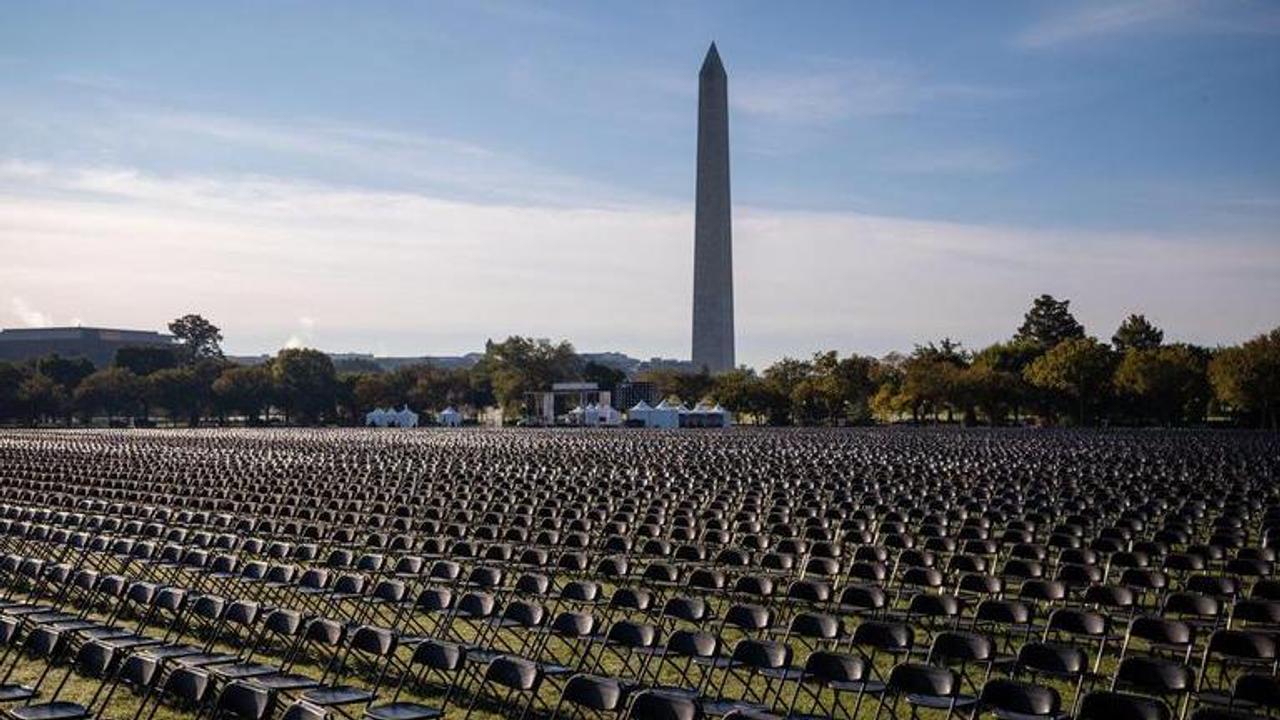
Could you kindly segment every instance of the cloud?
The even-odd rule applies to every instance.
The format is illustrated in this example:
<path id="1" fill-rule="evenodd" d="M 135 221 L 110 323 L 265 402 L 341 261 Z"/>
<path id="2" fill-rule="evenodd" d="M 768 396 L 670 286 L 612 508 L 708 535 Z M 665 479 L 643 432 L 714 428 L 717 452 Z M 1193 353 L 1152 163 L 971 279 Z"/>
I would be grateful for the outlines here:
<path id="1" fill-rule="evenodd" d="M 0 265 L 0 287 L 39 302 L 48 314 L 83 315 L 90 324 L 155 328 L 184 312 L 198 311 L 223 327 L 230 353 L 274 352 L 282 337 L 313 346 L 322 317 L 324 350 L 372 350 L 401 355 L 462 353 L 509 333 L 570 338 L 583 350 L 622 350 L 638 356 L 687 356 L 692 267 L 692 216 L 688 209 L 659 206 L 576 207 L 473 203 L 408 192 L 393 192 L 259 177 L 157 176 L 129 168 L 24 167 L 0 174 L 0 255 L 17 261 Z M 1043 291 L 1070 298 L 1084 324 L 1105 337 L 1129 310 L 1165 318 L 1170 336 L 1209 343 L 1233 342 L 1271 327 L 1280 298 L 1280 256 L 1265 229 L 1208 237 L 1072 231 L 938 222 L 850 213 L 785 212 L 740 206 L 735 216 L 736 307 L 741 360 L 758 366 L 784 354 L 804 354 L 826 347 L 877 354 L 948 334 L 976 346 L 1011 334 L 1030 299 Z M 147 302 L 120 290 L 145 286 Z"/>
<path id="2" fill-rule="evenodd" d="M 1215 0 L 1092 0 L 1072 5 L 1054 5 L 1054 10 L 1017 34 L 1014 45 L 1030 49 L 1046 48 L 1083 40 L 1140 32 L 1155 32 L 1241 34 L 1280 35 L 1280 13 L 1273 4 L 1248 2 L 1219 2 Z"/>
<path id="3" fill-rule="evenodd" d="M 52 317 L 31 307 L 24 298 L 18 296 L 10 297 L 10 313 L 20 321 L 25 327 L 45 327 L 53 324 Z"/>
<path id="4" fill-rule="evenodd" d="M 976 84 L 935 82 L 911 68 L 899 64 L 861 61 L 813 62 L 809 67 L 785 72 L 757 72 L 746 70 L 731 75 L 729 97 L 732 108 L 762 118 L 794 124 L 829 124 L 849 119 L 901 115 L 938 102 L 978 102 L 1006 98 L 1015 94 L 1006 89 Z"/>
<path id="5" fill-rule="evenodd" d="M 288 337 L 283 346 L 284 348 L 295 349 L 299 348 L 310 347 L 314 345 L 314 333 L 316 322 L 312 317 L 304 316 L 298 319 L 299 329 Z"/>

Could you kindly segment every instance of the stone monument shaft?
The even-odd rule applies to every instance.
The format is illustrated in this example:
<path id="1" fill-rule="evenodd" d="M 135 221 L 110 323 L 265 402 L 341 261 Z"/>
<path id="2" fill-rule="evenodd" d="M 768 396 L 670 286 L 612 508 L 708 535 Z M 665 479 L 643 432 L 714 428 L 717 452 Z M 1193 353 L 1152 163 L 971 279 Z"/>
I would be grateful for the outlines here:
<path id="1" fill-rule="evenodd" d="M 728 123 L 727 76 L 714 42 L 709 49 L 699 74 L 695 231 L 694 291 L 693 305 L 692 360 L 696 369 L 705 368 L 714 373 L 735 368 L 731 216 Z"/>

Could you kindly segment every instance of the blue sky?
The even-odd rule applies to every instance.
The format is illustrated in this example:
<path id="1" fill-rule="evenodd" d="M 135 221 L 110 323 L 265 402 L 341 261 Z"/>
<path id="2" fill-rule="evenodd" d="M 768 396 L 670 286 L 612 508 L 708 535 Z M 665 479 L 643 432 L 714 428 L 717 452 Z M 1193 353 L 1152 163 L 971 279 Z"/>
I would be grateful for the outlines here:
<path id="1" fill-rule="evenodd" d="M 186 311 L 200 311 L 222 325 L 233 352 L 271 351 L 285 343 L 396 354 L 465 352 L 507 332 L 570 338 L 582 349 L 673 356 L 688 355 L 696 73 L 709 40 L 717 41 L 729 71 L 739 359 L 754 365 L 827 347 L 876 354 L 950 334 L 973 347 L 1007 336 L 1039 291 L 1067 297 L 1091 331 L 1105 338 L 1128 311 L 1146 311 L 1175 339 L 1234 343 L 1280 320 L 1280 5 L 1270 2 L 1173 0 L 988 3 L 526 3 L 472 0 L 424 3 L 4 3 L 0 12 L 0 327 L 48 322 L 155 327 Z"/>

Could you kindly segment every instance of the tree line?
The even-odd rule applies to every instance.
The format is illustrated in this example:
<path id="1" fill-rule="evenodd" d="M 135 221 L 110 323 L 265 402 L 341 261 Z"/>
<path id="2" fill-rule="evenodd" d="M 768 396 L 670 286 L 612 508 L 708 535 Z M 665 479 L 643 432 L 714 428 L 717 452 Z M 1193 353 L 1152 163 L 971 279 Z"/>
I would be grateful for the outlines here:
<path id="1" fill-rule="evenodd" d="M 1107 343 L 1089 334 L 1072 315 L 1069 302 L 1045 294 L 1035 300 L 1011 338 L 973 351 L 946 337 L 880 358 L 824 352 L 807 359 L 785 358 L 758 372 L 744 367 L 720 375 L 657 368 L 630 379 L 619 370 L 581 358 L 570 343 L 520 337 L 487 342 L 482 359 L 470 368 L 445 368 L 423 363 L 388 371 L 365 361 L 335 361 L 318 350 L 288 348 L 259 365 L 236 365 L 223 357 L 221 330 L 197 314 L 181 317 L 168 326 L 178 341 L 174 347 L 122 347 L 111 366 L 97 370 L 88 360 L 53 355 L 22 363 L 0 363 L 0 422 L 42 423 L 149 418 L 157 414 L 191 425 L 234 418 L 247 423 L 358 424 L 372 408 L 406 406 L 422 414 L 452 406 L 467 409 L 500 407 L 508 419 L 522 415 L 525 394 L 563 380 L 588 380 L 610 390 L 627 379 L 654 383 L 659 395 L 689 403 L 716 402 L 738 414 L 741 421 L 777 425 L 835 425 L 909 421 L 999 425 L 1030 422 L 1078 425 L 1193 425 L 1216 419 L 1244 426 L 1276 428 L 1280 419 L 1280 327 L 1235 346 L 1211 348 L 1164 341 L 1164 332 L 1139 313 L 1125 318 Z"/>

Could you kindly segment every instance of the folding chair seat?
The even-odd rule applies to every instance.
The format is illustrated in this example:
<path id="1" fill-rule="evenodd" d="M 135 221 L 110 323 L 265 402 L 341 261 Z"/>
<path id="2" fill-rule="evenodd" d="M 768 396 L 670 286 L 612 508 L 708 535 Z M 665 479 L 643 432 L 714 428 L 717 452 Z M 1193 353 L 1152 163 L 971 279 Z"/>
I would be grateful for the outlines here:
<path id="1" fill-rule="evenodd" d="M 225 686 L 218 695 L 213 715 L 215 719 L 224 717 L 236 720 L 265 720 L 271 716 L 276 699 L 267 689 L 242 681 L 236 681 Z"/>
<path id="2" fill-rule="evenodd" d="M 201 613 L 210 623 L 206 630 L 207 638 L 196 654 L 183 653 L 172 657 L 172 661 L 178 666 L 211 668 L 212 666 L 245 662 L 245 654 L 252 651 L 252 637 L 261 614 L 261 606 L 254 601 L 238 600 L 228 604 L 225 611 L 219 614 L 208 612 Z M 240 650 L 234 653 L 215 651 L 215 643 L 224 643 Z M 207 596 L 198 598 L 193 602 L 193 613 L 206 600 Z"/>
<path id="3" fill-rule="evenodd" d="M 561 707 L 568 705 L 597 713 L 618 713 L 625 708 L 626 689 L 617 679 L 578 673 L 570 678 L 561 692 L 556 705 L 552 713 L 552 717 L 559 717 Z"/>
<path id="4" fill-rule="evenodd" d="M 311 618 L 304 625 L 300 636 L 287 654 L 278 672 L 252 676 L 254 683 L 278 692 L 298 692 L 318 687 L 321 683 L 314 677 L 293 671 L 297 662 L 315 655 L 316 662 L 327 671 L 340 660 L 343 645 L 347 636 L 346 628 L 342 623 L 324 618 Z M 211 673 L 227 675 L 226 669 L 234 666 L 216 666 L 210 669 Z"/>
<path id="5" fill-rule="evenodd" d="M 274 653 L 288 663 L 302 638 L 304 627 L 304 617 L 296 611 L 284 609 L 276 609 L 267 613 L 258 625 L 256 638 L 247 642 L 244 653 L 225 663 L 211 651 L 213 646 L 207 646 L 206 653 L 212 655 L 215 661 L 204 666 L 217 681 L 231 681 L 270 676 L 285 673 L 285 668 L 254 661 L 256 656 Z M 246 628 L 253 625 L 245 612 Z"/>
<path id="6" fill-rule="evenodd" d="M 962 604 L 960 600 L 954 596 L 946 594 L 933 594 L 921 592 L 912 596 L 903 615 L 904 621 L 923 631 L 930 640 L 940 632 L 958 627 L 961 617 Z"/>
<path id="7" fill-rule="evenodd" d="M 1028 673 L 1035 682 L 1043 677 L 1067 684 L 1072 688 L 1073 703 L 1069 714 L 1074 712 L 1075 706 L 1080 700 L 1084 684 L 1090 674 L 1090 667 L 1087 654 L 1077 646 L 1053 645 L 1041 642 L 1030 642 L 1023 645 L 1019 650 L 1012 674 L 1016 678 L 1019 674 Z"/>
<path id="8" fill-rule="evenodd" d="M 1230 704 L 1230 683 L 1234 675 L 1262 670 L 1276 673 L 1277 653 L 1276 639 L 1268 635 L 1244 630 L 1223 629 L 1213 632 L 1203 653 L 1198 674 L 1197 699 L 1199 703 Z"/>
<path id="9" fill-rule="evenodd" d="M 995 643 L 989 638 L 977 633 L 965 631 L 944 631 L 934 638 L 925 660 L 926 663 L 950 668 L 955 671 L 958 684 L 954 692 L 964 707 L 976 703 L 982 687 L 990 677 L 998 658 Z"/>
<path id="10" fill-rule="evenodd" d="M 1280 678 L 1273 674 L 1261 673 L 1245 673 L 1236 678 L 1228 705 L 1232 709 L 1259 711 L 1272 716 L 1280 707 Z"/>
<path id="11" fill-rule="evenodd" d="M 627 587 L 618 587 L 610 597 L 606 608 L 605 621 L 611 624 L 617 617 L 648 617 L 654 605 L 654 595 L 647 590 Z"/>
<path id="12" fill-rule="evenodd" d="M 347 716 L 345 708 L 352 705 L 364 705 L 367 709 L 375 701 L 378 689 L 394 661 L 398 645 L 395 635 L 388 630 L 365 625 L 358 628 L 352 635 L 342 661 L 327 665 L 317 686 L 302 691 L 299 698 L 324 709 L 332 708 Z M 370 688 L 345 683 L 353 675 L 348 671 L 353 661 L 366 665 L 374 675 Z"/>
<path id="13" fill-rule="evenodd" d="M 945 710 L 948 718 L 958 709 L 968 708 L 976 704 L 976 698 L 963 698 L 959 696 L 959 679 L 954 671 L 948 668 L 916 663 L 901 663 L 892 668 L 874 717 L 878 719 L 887 707 L 890 717 L 902 717 L 897 707 L 900 701 L 905 700 L 911 708 L 907 715 L 913 719 L 917 717 L 920 709 Z"/>
<path id="14" fill-rule="evenodd" d="M 1123 690 L 1157 697 L 1161 699 L 1172 698 L 1174 707 L 1180 707 L 1195 689 L 1195 675 L 1191 668 L 1178 661 L 1142 656 L 1131 656 L 1121 661 L 1114 674 L 1111 690 Z M 1182 713 L 1180 708 L 1176 714 L 1181 717 Z"/>
<path id="15" fill-rule="evenodd" d="M 210 699 L 211 684 L 208 675 L 203 671 L 192 668 L 179 668 L 166 676 L 154 698 L 150 713 L 147 716 L 147 720 L 151 720 L 155 715 L 162 701 L 167 699 L 185 709 L 194 710 L 197 717 L 203 714 L 203 709 Z M 144 708 L 147 703 L 144 698 Z"/>
<path id="16" fill-rule="evenodd" d="M 705 716 L 701 703 L 697 699 L 650 690 L 635 693 L 631 698 L 624 719 L 629 720 L 702 720 Z"/>
<path id="17" fill-rule="evenodd" d="M 1198 629 L 1211 631 L 1220 625 L 1223 612 L 1223 602 L 1216 597 L 1193 592 L 1172 592 L 1164 598 L 1161 616 L 1168 618 L 1184 620 Z"/>
<path id="18" fill-rule="evenodd" d="M 696 628 L 700 628 L 713 617 L 711 608 L 707 601 L 701 597 L 681 596 L 673 596 L 666 601 L 660 616 L 660 622 L 663 628 L 673 627 L 682 624 Z"/>
<path id="19" fill-rule="evenodd" d="M 475 692 L 464 716 L 464 720 L 470 717 L 479 702 L 487 697 L 490 686 L 495 685 L 504 689 L 504 696 L 501 701 L 502 705 L 509 705 L 512 697 L 525 694 L 528 698 L 520 715 L 521 719 L 527 715 L 537 698 L 537 692 L 542 682 L 542 675 L 536 663 L 523 659 L 506 656 L 499 656 L 490 661 L 485 670 L 481 683 Z"/>
<path id="20" fill-rule="evenodd" d="M 1111 691 L 1095 691 L 1087 694 L 1080 703 L 1080 710 L 1076 716 L 1077 720 L 1171 720 L 1172 714 L 1169 708 L 1161 701 L 1154 698 Z"/>
<path id="21" fill-rule="evenodd" d="M 1052 686 L 1032 684 L 1006 678 L 992 678 L 985 683 L 979 696 L 978 705 L 980 712 L 993 714 L 999 720 L 1067 720 L 1070 716 L 1062 712 L 1060 694 Z"/>
<path id="22" fill-rule="evenodd" d="M 650 663 L 660 647 L 660 629 L 652 623 L 620 620 L 613 623 L 594 648 L 594 661 L 584 665 L 592 673 L 599 674 L 608 666 L 611 674 L 631 683 L 638 683 L 645 677 Z"/>
<path id="23" fill-rule="evenodd" d="M 769 710 L 780 701 L 782 682 L 774 682 L 791 666 L 792 652 L 790 646 L 777 642 L 748 638 L 744 638 L 735 645 L 728 663 L 718 667 L 721 677 L 713 698 L 702 705 L 709 715 L 724 715 L 736 709 Z M 759 679 L 764 679 L 763 688 L 759 687 Z"/>
<path id="24" fill-rule="evenodd" d="M 1234 628 L 1247 629 L 1275 634 L 1280 632 L 1280 601 L 1248 598 L 1237 600 L 1233 605 L 1227 621 L 1227 628 Z"/>
<path id="25" fill-rule="evenodd" d="M 27 701 L 37 697 L 44 682 L 65 646 L 63 634 L 48 628 L 37 628 L 29 633 L 22 641 L 20 649 L 13 646 L 16 640 L 17 622 L 12 619 L 5 619 L 2 623 L 4 627 L 0 632 L 0 636 L 7 640 L 4 658 L 7 663 L 0 681 L 0 704 L 6 704 Z M 22 661 L 28 658 L 42 660 L 44 664 L 42 671 L 31 686 L 14 681 L 14 675 Z"/>

